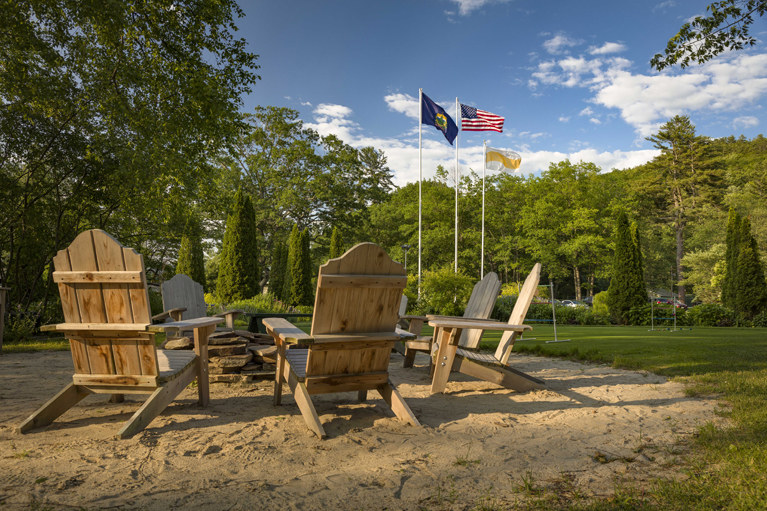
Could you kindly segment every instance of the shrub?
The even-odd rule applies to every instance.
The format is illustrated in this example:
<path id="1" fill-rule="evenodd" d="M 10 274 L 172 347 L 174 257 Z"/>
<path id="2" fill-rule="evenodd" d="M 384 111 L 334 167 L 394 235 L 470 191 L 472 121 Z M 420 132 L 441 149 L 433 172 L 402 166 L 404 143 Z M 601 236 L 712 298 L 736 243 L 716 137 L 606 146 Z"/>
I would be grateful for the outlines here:
<path id="1" fill-rule="evenodd" d="M 473 279 L 461 272 L 455 273 L 452 267 L 446 266 L 434 271 L 425 271 L 422 278 L 421 287 L 422 294 L 419 306 L 423 312 L 443 315 L 458 316 L 462 315 L 472 291 L 474 284 Z"/>
<path id="2" fill-rule="evenodd" d="M 701 304 L 687 310 L 687 316 L 691 324 L 697 326 L 733 326 L 735 323 L 735 313 L 730 309 L 721 305 L 715 304 Z"/>
<path id="3" fill-rule="evenodd" d="M 283 313 L 293 312 L 312 313 L 313 308 L 309 306 L 305 306 L 293 307 L 280 300 L 272 293 L 263 294 L 248 299 L 238 300 L 230 303 L 224 304 L 212 294 L 205 293 L 205 301 L 209 308 L 210 313 L 214 314 L 222 311 L 225 305 L 227 309 L 237 309 L 245 311 L 247 313 L 262 313 L 266 312 Z"/>
<path id="4" fill-rule="evenodd" d="M 754 317 L 753 322 L 753 326 L 758 327 L 767 327 L 767 310 L 764 310 L 759 314 Z"/>
<path id="5" fill-rule="evenodd" d="M 153 316 L 164 312 L 164 309 L 162 300 L 162 296 L 160 291 L 154 288 L 149 288 L 148 290 L 150 309 L 151 313 Z"/>
<path id="6" fill-rule="evenodd" d="M 596 314 L 605 315 L 609 315 L 608 300 L 609 295 L 608 291 L 603 291 L 594 295 L 593 301 L 593 305 L 592 309 Z"/>
<path id="7" fill-rule="evenodd" d="M 27 340 L 36 332 L 35 318 L 33 315 L 20 312 L 13 314 L 8 314 L 4 332 L 4 342 L 12 343 Z"/>

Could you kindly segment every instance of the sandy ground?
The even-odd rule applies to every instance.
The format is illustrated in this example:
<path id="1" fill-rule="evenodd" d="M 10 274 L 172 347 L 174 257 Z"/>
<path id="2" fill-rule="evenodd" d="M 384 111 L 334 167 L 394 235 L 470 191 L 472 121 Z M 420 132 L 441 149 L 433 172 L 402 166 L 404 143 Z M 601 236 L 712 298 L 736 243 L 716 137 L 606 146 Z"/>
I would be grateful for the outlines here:
<path id="1" fill-rule="evenodd" d="M 272 382 L 211 385 L 211 404 L 206 410 L 196 407 L 196 390 L 188 388 L 145 431 L 126 441 L 112 436 L 139 405 L 139 396 L 120 404 L 107 404 L 108 395 L 90 396 L 49 426 L 22 436 L 15 427 L 71 379 L 72 367 L 69 352 L 0 355 L 0 509 L 243 509 L 471 509 L 481 504 L 505 507 L 530 496 L 523 488 L 547 488 L 566 498 L 573 494 L 603 496 L 612 493 L 616 481 L 627 480 L 641 486 L 656 477 L 678 477 L 678 459 L 686 443 L 706 421 L 717 421 L 715 401 L 684 396 L 683 385 L 652 374 L 536 357 L 515 356 L 513 366 L 547 381 L 548 389 L 521 394 L 453 373 L 446 394 L 430 396 L 426 358 L 418 358 L 414 369 L 401 369 L 401 356 L 392 354 L 391 377 L 424 427 L 414 427 L 398 422 L 374 392 L 366 403 L 356 402 L 356 392 L 315 396 L 316 407 L 329 437 L 321 441 L 307 429 L 291 395 L 286 392 L 281 407 L 272 406 Z"/>

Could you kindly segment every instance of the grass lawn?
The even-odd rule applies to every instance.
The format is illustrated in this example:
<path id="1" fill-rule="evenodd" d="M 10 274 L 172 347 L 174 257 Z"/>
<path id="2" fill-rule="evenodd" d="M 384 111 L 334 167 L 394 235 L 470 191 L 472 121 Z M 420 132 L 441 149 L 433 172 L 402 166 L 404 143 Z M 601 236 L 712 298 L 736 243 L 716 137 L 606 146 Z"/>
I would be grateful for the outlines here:
<path id="1" fill-rule="evenodd" d="M 646 327 L 558 326 L 558 339 L 572 339 L 568 342 L 546 343 L 554 338 L 551 325 L 534 325 L 534 330 L 513 347 L 516 352 L 611 364 L 615 367 L 646 370 L 686 382 L 688 395 L 716 395 L 723 405 L 721 412 L 731 420 L 731 426 L 721 430 L 708 424 L 702 428 L 684 464 L 678 468 L 688 477 L 682 482 L 659 481 L 650 493 L 638 493 L 628 483 L 619 486 L 614 497 L 595 503 L 569 502 L 566 508 L 595 510 L 612 509 L 712 510 L 717 509 L 740 510 L 767 509 L 767 329 L 723 328 L 696 328 L 673 332 L 664 330 L 651 332 Z M 32 341 L 3 345 L 3 352 L 34 351 L 48 349 L 68 349 L 68 343 L 62 339 L 45 341 Z M 562 509 L 561 501 L 554 495 L 544 493 L 529 503 L 532 509 Z M 482 340 L 482 348 L 494 349 L 500 337 L 500 333 L 488 333 Z M 309 322 L 298 325 L 308 331 Z"/>

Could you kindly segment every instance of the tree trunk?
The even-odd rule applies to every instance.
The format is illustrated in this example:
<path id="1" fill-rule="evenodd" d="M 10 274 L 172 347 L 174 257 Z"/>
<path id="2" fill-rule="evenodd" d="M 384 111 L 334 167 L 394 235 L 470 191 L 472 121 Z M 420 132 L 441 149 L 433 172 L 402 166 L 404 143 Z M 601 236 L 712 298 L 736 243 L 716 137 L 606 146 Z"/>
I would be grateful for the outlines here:
<path id="1" fill-rule="evenodd" d="M 581 282 L 580 271 L 578 266 L 574 266 L 573 271 L 575 290 L 575 300 L 581 300 L 582 295 L 581 290 Z"/>

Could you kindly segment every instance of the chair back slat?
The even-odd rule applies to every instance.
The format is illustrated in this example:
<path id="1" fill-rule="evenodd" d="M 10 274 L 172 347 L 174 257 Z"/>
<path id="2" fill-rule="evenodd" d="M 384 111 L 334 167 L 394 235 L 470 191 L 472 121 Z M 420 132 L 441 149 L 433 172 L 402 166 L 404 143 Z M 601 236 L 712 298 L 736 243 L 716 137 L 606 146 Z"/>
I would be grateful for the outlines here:
<path id="1" fill-rule="evenodd" d="M 204 291 L 202 285 L 194 281 L 188 276 L 184 274 L 177 274 L 170 279 L 162 283 L 161 288 L 162 292 L 163 308 L 166 311 L 177 308 L 185 308 L 183 315 L 183 319 L 192 319 L 207 316 L 207 307 L 204 300 Z"/>
<path id="2" fill-rule="evenodd" d="M 513 325 L 521 325 L 525 319 L 530 306 L 536 293 L 540 278 L 541 268 L 541 263 L 536 263 L 530 273 L 527 277 L 521 289 L 518 297 L 509 319 L 508 324 Z M 505 362 L 508 358 L 508 352 L 511 348 L 516 337 L 516 332 L 506 331 L 502 336 L 495 354 L 496 358 Z"/>
<path id="3" fill-rule="evenodd" d="M 464 313 L 464 317 L 471 318 L 481 318 L 486 319 L 490 317 L 497 298 L 501 288 L 501 283 L 498 275 L 494 272 L 490 272 L 475 285 Z M 460 347 L 473 348 L 477 348 L 483 333 L 482 329 L 466 329 L 462 331 L 459 343 Z"/>
<path id="4" fill-rule="evenodd" d="M 83 324 L 83 330 L 73 329 L 76 333 L 69 333 L 70 343 L 76 374 L 88 374 L 129 376 L 142 375 L 155 376 L 159 373 L 153 334 L 148 332 L 112 331 L 102 328 L 88 333 L 88 324 L 133 324 L 148 325 L 150 321 L 149 299 L 142 256 L 132 249 L 126 248 L 103 230 L 89 230 L 78 235 L 69 247 L 58 252 L 54 259 L 54 281 L 58 282 L 65 322 L 71 325 Z"/>

